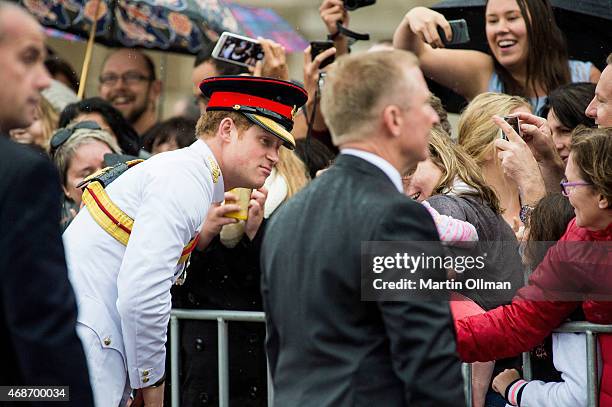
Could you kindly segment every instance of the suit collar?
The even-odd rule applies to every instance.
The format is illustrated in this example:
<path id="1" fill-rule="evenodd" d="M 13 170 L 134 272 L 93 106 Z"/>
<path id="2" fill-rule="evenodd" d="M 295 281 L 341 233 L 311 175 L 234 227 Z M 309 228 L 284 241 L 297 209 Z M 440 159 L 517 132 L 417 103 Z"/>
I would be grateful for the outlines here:
<path id="1" fill-rule="evenodd" d="M 357 149 L 346 148 L 341 150 L 341 155 L 348 155 L 357 157 L 380 169 L 393 184 L 398 191 L 398 192 L 403 193 L 403 189 L 401 177 L 399 171 L 383 158 L 373 153 Z"/>
<path id="2" fill-rule="evenodd" d="M 347 154 L 339 154 L 334 161 L 333 167 L 336 167 L 340 169 L 355 171 L 373 176 L 388 184 L 393 190 L 397 191 L 397 188 L 393 182 L 385 173 L 385 172 L 375 165 L 359 157 Z"/>

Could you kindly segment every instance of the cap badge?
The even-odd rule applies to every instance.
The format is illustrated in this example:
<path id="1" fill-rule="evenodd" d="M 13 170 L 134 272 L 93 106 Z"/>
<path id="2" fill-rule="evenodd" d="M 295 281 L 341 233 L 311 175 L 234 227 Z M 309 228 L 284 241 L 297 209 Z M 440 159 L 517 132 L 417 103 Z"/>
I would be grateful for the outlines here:
<path id="1" fill-rule="evenodd" d="M 241 108 L 242 107 L 238 104 L 235 104 L 233 107 L 234 110 L 240 110 Z"/>

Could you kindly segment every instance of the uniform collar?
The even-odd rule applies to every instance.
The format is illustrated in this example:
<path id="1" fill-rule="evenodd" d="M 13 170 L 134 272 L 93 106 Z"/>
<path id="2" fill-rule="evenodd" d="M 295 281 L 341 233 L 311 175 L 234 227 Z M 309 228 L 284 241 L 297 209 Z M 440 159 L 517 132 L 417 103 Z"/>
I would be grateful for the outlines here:
<path id="1" fill-rule="evenodd" d="M 208 169 L 211 176 L 211 181 L 213 184 L 213 197 L 212 202 L 222 202 L 224 199 L 224 182 L 220 167 L 212 151 L 206 143 L 202 140 L 198 139 L 190 146 L 198 155 L 202 157 L 205 164 Z"/>

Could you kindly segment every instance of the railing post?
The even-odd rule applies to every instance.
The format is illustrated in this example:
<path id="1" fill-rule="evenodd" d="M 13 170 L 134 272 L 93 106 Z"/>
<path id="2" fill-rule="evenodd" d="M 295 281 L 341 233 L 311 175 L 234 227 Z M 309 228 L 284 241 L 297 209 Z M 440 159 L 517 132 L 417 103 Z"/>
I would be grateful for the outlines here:
<path id="1" fill-rule="evenodd" d="M 529 381 L 533 380 L 532 379 L 532 369 L 531 360 L 530 356 L 531 356 L 530 352 L 523 352 L 522 355 L 523 372 L 523 376 L 524 380 Z"/>
<path id="2" fill-rule="evenodd" d="M 179 370 L 179 344 L 180 340 L 179 333 L 179 322 L 177 316 L 171 316 L 170 319 L 170 359 L 171 393 L 171 405 L 174 407 L 180 407 Z"/>
<path id="3" fill-rule="evenodd" d="M 587 377 L 588 401 L 588 407 L 598 407 L 598 379 L 597 356 L 597 342 L 595 334 L 592 331 L 588 330 L 586 331 Z"/>
<path id="4" fill-rule="evenodd" d="M 228 341 L 227 322 L 221 317 L 217 317 L 218 331 L 218 361 L 219 403 L 219 407 L 229 407 L 229 389 L 228 354 Z"/>
<path id="5" fill-rule="evenodd" d="M 472 390 L 472 363 L 462 363 L 462 374 L 464 381 L 464 391 L 466 407 L 472 407 L 472 401 L 473 397 Z"/>

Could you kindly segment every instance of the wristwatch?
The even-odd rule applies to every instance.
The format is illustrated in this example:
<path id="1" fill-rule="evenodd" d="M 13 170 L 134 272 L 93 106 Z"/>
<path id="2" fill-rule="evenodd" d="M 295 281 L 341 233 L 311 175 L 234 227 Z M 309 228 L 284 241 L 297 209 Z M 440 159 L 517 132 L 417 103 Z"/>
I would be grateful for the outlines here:
<path id="1" fill-rule="evenodd" d="M 526 225 L 527 225 L 529 221 L 532 211 L 533 213 L 534 207 L 527 205 L 522 205 L 519 213 L 519 217 L 522 223 Z"/>

